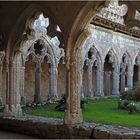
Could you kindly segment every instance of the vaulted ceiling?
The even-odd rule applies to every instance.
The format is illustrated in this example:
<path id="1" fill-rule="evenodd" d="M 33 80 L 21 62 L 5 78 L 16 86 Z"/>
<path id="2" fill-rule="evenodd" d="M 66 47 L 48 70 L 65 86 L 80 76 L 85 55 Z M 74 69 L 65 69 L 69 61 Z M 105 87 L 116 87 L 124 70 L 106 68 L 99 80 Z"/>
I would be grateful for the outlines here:
<path id="1" fill-rule="evenodd" d="M 0 20 L 1 18 L 0 27 L 0 50 L 2 50 L 6 48 L 10 38 L 12 38 L 12 42 L 10 46 L 12 46 L 13 47 L 15 42 L 21 37 L 24 31 L 26 25 L 27 19 L 28 19 L 34 16 L 32 11 L 37 11 L 39 10 L 43 12 L 51 18 L 58 24 L 62 31 L 63 32 L 64 42 L 66 45 L 69 44 L 68 39 L 70 42 L 74 42 L 80 34 L 92 20 L 93 18 L 101 8 L 108 5 L 109 1 L 108 0 L 104 1 L 53 1 L 26 1 L 4 2 L 0 2 Z M 127 4 L 129 8 L 128 13 L 125 17 L 125 23 L 128 25 L 134 26 L 134 25 L 139 27 L 140 25 L 140 21 L 134 19 L 134 11 L 136 10 L 140 11 L 140 2 L 138 1 L 129 1 L 124 3 Z M 71 46 L 74 44 L 70 44 Z"/>

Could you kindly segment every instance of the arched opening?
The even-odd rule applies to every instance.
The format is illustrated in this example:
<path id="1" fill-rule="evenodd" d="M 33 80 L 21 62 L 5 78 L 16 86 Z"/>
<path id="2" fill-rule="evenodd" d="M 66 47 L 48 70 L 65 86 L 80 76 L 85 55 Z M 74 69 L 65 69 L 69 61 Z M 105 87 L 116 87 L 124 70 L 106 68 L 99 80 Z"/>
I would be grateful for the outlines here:
<path id="1" fill-rule="evenodd" d="M 104 95 L 106 96 L 110 96 L 112 93 L 112 89 L 113 75 L 113 69 L 111 61 L 110 63 L 110 58 L 109 54 L 107 54 L 105 59 L 104 68 Z"/>
<path id="2" fill-rule="evenodd" d="M 11 90 L 13 85 L 14 88 L 15 86 L 13 95 L 16 96 L 16 101 L 11 98 L 10 104 L 12 105 L 12 102 L 17 102 L 17 106 L 20 113 L 19 113 L 21 116 L 21 112 L 20 103 L 22 104 L 25 98 L 24 98 L 26 95 L 26 101 L 31 103 L 32 102 L 37 103 L 35 104 L 41 103 L 48 100 L 56 100 L 58 96 L 57 95 L 57 91 L 58 65 L 61 58 L 65 56 L 64 50 L 61 48 L 59 48 L 60 44 L 60 42 L 57 36 L 51 37 L 47 35 L 47 28 L 49 25 L 49 18 L 44 18 L 43 14 L 40 14 L 37 19 L 29 21 L 28 23 L 29 28 L 32 32 L 27 36 L 29 37 L 19 42 L 21 44 L 17 43 L 17 49 L 15 48 L 16 52 L 14 52 L 15 56 L 14 57 L 14 66 L 10 69 L 12 74 L 9 76 L 14 77 L 12 82 Z M 57 30 L 62 31 L 58 27 Z M 13 115 L 17 115 L 16 113 Z"/>
<path id="3" fill-rule="evenodd" d="M 132 88 L 133 86 L 133 80 L 132 67 L 130 57 L 126 52 L 122 57 L 122 61 L 120 67 L 120 92 L 123 93 L 126 89 L 127 88 Z"/>
<path id="4" fill-rule="evenodd" d="M 87 92 L 89 92 L 88 86 L 89 88 L 88 83 L 88 65 L 86 64 L 86 60 L 84 63 L 83 70 L 83 86 L 82 97 L 86 97 L 89 95 L 87 94 L 91 94 Z"/>
<path id="5" fill-rule="evenodd" d="M 138 73 L 139 67 L 136 65 L 134 65 L 134 69 L 133 82 L 134 86 L 139 82 L 138 79 Z"/>
<path id="6" fill-rule="evenodd" d="M 58 95 L 59 99 L 63 94 L 66 94 L 66 67 L 64 59 L 61 59 L 58 65 L 58 87 L 57 92 L 58 90 Z"/>
<path id="7" fill-rule="evenodd" d="M 49 71 L 51 66 L 48 62 L 47 64 L 47 59 L 45 56 L 44 61 L 45 62 L 41 64 L 41 70 L 42 68 L 41 75 L 41 98 L 42 102 L 46 102 L 49 98 L 49 87 L 50 81 L 49 77 L 50 75 Z"/>
<path id="8" fill-rule="evenodd" d="M 47 28 L 49 25 L 49 20 L 48 18 L 44 18 L 43 14 L 39 14 L 41 15 L 35 20 L 33 25 L 33 29 L 35 33 L 33 40 L 28 40 L 24 43 L 30 44 L 27 42 L 31 42 L 30 45 L 26 46 L 23 45 L 22 51 L 23 50 L 22 54 L 27 60 L 28 55 L 31 54 L 35 65 L 34 71 L 35 71 L 34 77 L 35 76 L 34 80 L 35 84 L 33 89 L 33 86 L 29 86 L 32 83 L 28 84 L 27 84 L 30 88 L 32 87 L 32 92 L 34 88 L 34 102 L 37 103 L 45 102 L 48 100 L 54 100 L 57 98 L 58 98 L 57 84 L 58 76 L 58 65 L 62 56 L 64 59 L 64 50 L 61 48 L 59 48 L 60 42 L 56 36 L 53 38 L 46 36 L 47 32 Z M 57 25 L 57 30 L 61 32 L 60 28 Z M 24 51 L 24 47 L 26 47 L 29 49 L 25 49 Z M 63 75 L 65 71 L 62 71 Z M 63 91 L 64 89 L 66 87 L 63 87 Z"/>
<path id="9" fill-rule="evenodd" d="M 138 85 L 136 84 L 140 84 L 140 56 L 139 53 L 135 60 L 133 71 L 133 86 Z"/>
<path id="10" fill-rule="evenodd" d="M 89 48 L 85 53 L 85 54 L 83 58 L 84 62 L 84 66 L 83 64 L 82 69 L 83 76 L 82 77 L 83 81 L 82 94 L 81 92 L 82 96 L 83 97 L 90 97 L 90 98 L 94 96 L 94 86 L 93 79 L 94 77 L 93 72 L 94 74 L 93 68 L 96 58 L 96 51 L 94 47 L 93 46 Z"/>
<path id="11" fill-rule="evenodd" d="M 24 98 L 26 99 L 26 103 L 32 103 L 34 100 L 34 96 L 35 82 L 35 65 L 33 61 L 32 60 L 32 56 L 30 55 L 29 54 L 28 61 L 25 62 L 25 75 L 24 73 L 25 77 L 24 76 L 25 80 L 23 81 L 24 83 Z"/>
<path id="12" fill-rule="evenodd" d="M 119 94 L 119 71 L 118 60 L 116 55 L 112 49 L 110 50 L 109 51 L 105 58 L 104 69 L 104 95 L 108 96 L 112 95 L 116 95 L 115 96 Z"/>
<path id="13" fill-rule="evenodd" d="M 97 68 L 98 70 L 97 60 L 96 60 L 93 65 L 93 76 L 92 74 L 93 78 L 91 79 L 93 79 L 92 84 L 93 82 L 93 96 L 96 96 L 97 92 L 96 94 L 97 88 Z"/>
<path id="14" fill-rule="evenodd" d="M 88 46 L 90 47 L 86 49 L 88 50 L 84 52 L 85 54 L 82 59 L 83 61 L 82 71 L 83 74 L 82 77 L 83 80 L 82 81 L 83 86 L 81 88 L 82 92 L 81 90 L 81 95 L 82 97 L 86 97 L 93 98 L 95 96 L 101 96 L 102 94 L 102 88 L 101 84 L 102 79 L 101 72 L 102 74 L 101 66 L 102 68 L 101 63 L 101 59 L 99 53 L 94 46 Z"/>

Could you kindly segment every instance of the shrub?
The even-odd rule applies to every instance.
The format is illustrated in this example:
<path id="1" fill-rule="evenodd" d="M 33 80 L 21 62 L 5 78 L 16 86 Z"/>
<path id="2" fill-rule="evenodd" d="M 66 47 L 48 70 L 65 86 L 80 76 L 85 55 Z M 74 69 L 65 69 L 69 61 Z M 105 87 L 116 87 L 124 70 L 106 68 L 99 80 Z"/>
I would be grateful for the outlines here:
<path id="1" fill-rule="evenodd" d="M 85 104 L 87 104 L 89 102 L 85 99 L 81 99 L 80 104 L 81 109 L 85 109 Z"/>
<path id="2" fill-rule="evenodd" d="M 140 102 L 140 93 L 139 92 L 135 92 L 134 94 L 135 98 L 135 101 Z"/>
<path id="3" fill-rule="evenodd" d="M 129 89 L 123 93 L 122 92 L 121 99 L 124 100 L 128 100 L 133 101 L 140 102 L 140 91 L 136 89 L 138 89 L 138 87 L 139 87 L 140 90 L 140 86 L 137 86 L 135 86 L 134 89 Z"/>
<path id="4" fill-rule="evenodd" d="M 132 102 L 128 104 L 127 107 L 129 111 L 130 114 L 134 112 L 135 111 L 137 111 L 137 104 L 136 104 Z"/>
<path id="5" fill-rule="evenodd" d="M 135 98 L 134 94 L 134 90 L 132 89 L 128 89 L 128 90 L 123 93 L 122 92 L 121 99 L 125 100 L 123 99 L 128 100 L 134 100 Z"/>
<path id="6" fill-rule="evenodd" d="M 66 107 L 66 98 L 65 94 L 62 94 L 61 97 L 61 99 L 56 102 L 58 103 L 55 108 L 55 109 L 59 111 L 65 111 Z M 86 104 L 89 102 L 85 99 L 81 99 L 80 102 L 81 109 L 85 109 L 85 104 Z"/>
<path id="7" fill-rule="evenodd" d="M 140 103 L 138 102 L 136 102 L 125 100 L 120 99 L 118 102 L 118 109 L 122 109 L 129 110 L 130 115 L 131 114 L 135 112 L 140 112 Z"/>
<path id="8" fill-rule="evenodd" d="M 131 101 L 125 100 L 120 99 L 118 102 L 118 109 L 127 109 L 127 106 L 130 102 Z"/>
<path id="9" fill-rule="evenodd" d="M 62 94 L 61 97 L 61 99 L 57 101 L 58 103 L 56 107 L 54 108 L 59 111 L 64 111 L 65 110 L 66 100 L 65 94 Z"/>

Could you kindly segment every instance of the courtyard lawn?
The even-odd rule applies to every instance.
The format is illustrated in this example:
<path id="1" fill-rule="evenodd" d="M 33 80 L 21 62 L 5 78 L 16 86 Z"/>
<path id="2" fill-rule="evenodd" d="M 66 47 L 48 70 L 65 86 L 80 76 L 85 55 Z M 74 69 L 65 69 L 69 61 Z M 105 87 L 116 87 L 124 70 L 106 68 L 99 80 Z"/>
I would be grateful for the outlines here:
<path id="1" fill-rule="evenodd" d="M 117 108 L 118 104 L 117 103 L 117 99 L 99 99 L 101 100 L 89 101 L 88 102 L 88 103 L 85 108 L 86 108 L 83 112 L 83 116 L 85 121 L 90 122 L 95 122 L 105 124 L 109 124 L 125 126 L 138 127 L 140 127 L 140 114 L 128 114 L 128 112 L 123 110 L 120 110 L 120 112 Z M 57 104 L 48 104 L 48 105 L 40 107 L 30 108 L 25 108 L 24 111 L 27 114 L 41 116 L 57 118 L 63 118 L 64 114 L 63 112 L 59 112 L 54 109 L 56 105 Z"/>

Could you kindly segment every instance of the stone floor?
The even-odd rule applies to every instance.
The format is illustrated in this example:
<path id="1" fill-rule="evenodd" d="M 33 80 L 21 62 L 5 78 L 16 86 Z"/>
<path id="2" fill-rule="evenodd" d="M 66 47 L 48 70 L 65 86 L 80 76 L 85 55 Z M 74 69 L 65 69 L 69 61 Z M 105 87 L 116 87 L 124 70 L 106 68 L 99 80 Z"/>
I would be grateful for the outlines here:
<path id="1" fill-rule="evenodd" d="M 36 139 L 33 137 L 21 134 L 11 132 L 3 131 L 0 130 L 0 139 Z"/>

